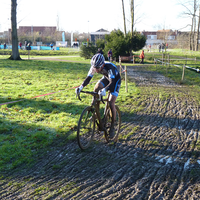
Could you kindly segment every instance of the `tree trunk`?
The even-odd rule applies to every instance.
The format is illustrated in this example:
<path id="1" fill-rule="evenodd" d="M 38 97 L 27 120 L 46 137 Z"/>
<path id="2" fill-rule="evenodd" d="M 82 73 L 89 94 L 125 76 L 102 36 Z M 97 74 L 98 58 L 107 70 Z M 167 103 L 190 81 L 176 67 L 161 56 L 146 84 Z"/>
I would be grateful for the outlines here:
<path id="1" fill-rule="evenodd" d="M 192 50 L 195 51 L 195 40 L 196 26 L 196 11 L 197 9 L 196 4 L 196 0 L 194 0 L 194 6 L 193 21 L 193 27 L 192 42 Z"/>
<path id="2" fill-rule="evenodd" d="M 12 54 L 10 58 L 10 59 L 15 60 L 21 60 L 20 55 L 19 57 L 18 42 L 17 29 L 16 14 L 17 4 L 17 0 L 11 0 L 11 28 L 12 44 Z"/>
<path id="3" fill-rule="evenodd" d="M 192 17 L 192 21 L 191 30 L 189 36 L 189 49 L 192 50 L 192 45 L 193 31 L 193 19 Z"/>
<path id="4" fill-rule="evenodd" d="M 199 35 L 200 21 L 200 5 L 199 7 L 199 11 L 198 24 L 197 31 L 196 40 L 195 51 L 198 51 Z"/>
<path id="5" fill-rule="evenodd" d="M 133 38 L 134 24 L 134 0 L 131 0 L 131 35 Z"/>
<path id="6" fill-rule="evenodd" d="M 126 20 L 125 15 L 124 4 L 123 0 L 122 1 L 122 7 L 123 13 L 124 27 L 124 34 L 126 37 Z"/>

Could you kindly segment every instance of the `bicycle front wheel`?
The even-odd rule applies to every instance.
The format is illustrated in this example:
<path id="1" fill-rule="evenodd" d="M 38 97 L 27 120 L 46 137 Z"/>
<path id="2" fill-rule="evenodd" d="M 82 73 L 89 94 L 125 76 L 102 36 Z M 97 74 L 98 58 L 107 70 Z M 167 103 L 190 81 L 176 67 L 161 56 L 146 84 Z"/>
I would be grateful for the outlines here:
<path id="1" fill-rule="evenodd" d="M 105 138 L 107 142 L 117 142 L 121 126 L 121 113 L 118 107 L 118 106 L 115 105 L 116 111 L 116 118 L 114 124 L 114 135 L 112 137 L 108 134 L 110 133 L 110 129 L 112 121 L 112 114 L 110 108 L 107 110 L 105 117 L 105 128 L 106 126 Z"/>
<path id="2" fill-rule="evenodd" d="M 83 111 L 81 115 L 78 123 L 77 136 L 78 143 L 79 147 L 83 150 L 87 149 L 90 145 L 90 144 L 93 139 L 94 134 L 95 130 L 95 121 L 93 108 L 91 106 L 87 106 Z"/>

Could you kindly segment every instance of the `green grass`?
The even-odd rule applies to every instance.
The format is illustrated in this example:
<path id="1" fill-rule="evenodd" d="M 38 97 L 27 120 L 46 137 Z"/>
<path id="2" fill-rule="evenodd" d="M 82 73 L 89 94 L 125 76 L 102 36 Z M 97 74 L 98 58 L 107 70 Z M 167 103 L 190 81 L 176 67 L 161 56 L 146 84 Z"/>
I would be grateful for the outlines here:
<path id="1" fill-rule="evenodd" d="M 79 55 L 79 49 L 75 48 L 60 48 L 60 50 L 29 50 L 31 51 L 25 50 L 19 50 L 19 55 L 23 57 L 24 55 L 29 56 L 27 55 L 34 56 L 60 56 L 75 55 Z M 11 49 L 1 49 L 0 52 L 0 58 L 5 57 L 3 58 L 8 57 L 11 55 L 12 51 Z"/>
<path id="2" fill-rule="evenodd" d="M 68 140 L 74 140 L 76 136 L 77 123 L 83 108 L 91 103 L 91 96 L 83 94 L 81 103 L 75 96 L 75 87 L 80 85 L 86 76 L 90 67 L 88 64 L 46 61 L 25 60 L 19 61 L 13 61 L 2 59 L 0 61 L 0 103 L 20 101 L 0 106 L 0 171 L 18 168 L 21 164 L 28 166 L 33 164 L 40 156 L 44 156 L 47 151 L 53 146 L 66 145 Z M 131 93 L 125 93 L 125 86 L 123 81 L 117 103 L 122 111 L 125 104 L 131 96 L 136 96 L 139 92 L 134 83 L 129 83 Z M 96 74 L 90 84 L 84 89 L 93 90 L 96 81 L 100 79 L 102 75 Z M 34 98 L 39 95 L 47 94 L 51 94 Z"/>
<path id="3" fill-rule="evenodd" d="M 74 140 L 76 136 L 77 123 L 83 108 L 91 103 L 91 95 L 82 94 L 82 102 L 75 98 L 75 87 L 80 85 L 86 76 L 90 67 L 89 60 L 84 60 L 79 57 L 71 57 L 70 60 L 74 58 L 74 62 L 42 61 L 31 60 L 13 61 L 5 59 L 0 59 L 0 103 L 19 101 L 17 102 L 0 106 L 0 171 L 8 170 L 17 168 L 21 165 L 29 166 L 36 162 L 39 157 L 45 155 L 50 148 L 67 144 L 68 140 Z M 143 101 L 148 94 L 142 91 L 131 82 L 128 83 L 128 93 L 125 92 L 125 84 L 123 79 L 121 87 L 120 94 L 116 102 L 123 114 L 123 120 L 130 121 L 133 114 L 145 108 Z M 180 82 L 183 69 L 171 66 L 166 72 L 166 66 L 160 66 L 151 65 L 146 69 L 162 73 L 177 82 Z M 194 96 L 198 99 L 200 87 L 199 74 L 187 69 L 185 73 L 185 77 L 182 83 L 194 89 Z M 100 79 L 101 75 L 96 74 L 90 84 L 84 89 L 93 90 L 96 81 Z M 154 88 L 151 93 L 158 93 L 161 99 L 168 98 L 168 93 Z M 44 96 L 36 97 L 43 94 Z"/>

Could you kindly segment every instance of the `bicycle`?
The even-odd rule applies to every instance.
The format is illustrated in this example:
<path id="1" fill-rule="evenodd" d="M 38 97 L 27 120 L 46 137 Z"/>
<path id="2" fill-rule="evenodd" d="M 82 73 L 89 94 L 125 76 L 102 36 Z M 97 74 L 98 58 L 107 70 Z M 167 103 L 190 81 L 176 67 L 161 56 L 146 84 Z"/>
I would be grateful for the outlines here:
<path id="1" fill-rule="evenodd" d="M 114 124 L 115 135 L 112 137 L 110 137 L 109 133 L 111 125 L 112 119 L 112 115 L 111 110 L 109 106 L 108 100 L 110 95 L 110 92 L 108 92 L 108 95 L 106 99 L 101 98 L 100 100 L 97 92 L 81 91 L 82 93 L 86 93 L 92 95 L 93 97 L 93 101 L 91 105 L 92 106 L 87 106 L 82 112 L 79 119 L 77 131 L 77 138 L 79 147 L 83 150 L 87 149 L 90 145 L 93 139 L 95 132 L 102 133 L 104 133 L 105 138 L 108 143 L 111 142 L 117 143 L 119 132 L 120 132 L 121 122 L 121 114 L 119 109 L 117 105 L 115 105 L 116 109 L 116 118 Z M 105 104 L 104 113 L 102 119 L 100 112 L 98 104 L 102 103 L 101 102 Z M 81 102 L 81 100 L 80 95 L 79 93 L 78 97 Z M 106 100 L 106 105 L 105 103 Z"/>

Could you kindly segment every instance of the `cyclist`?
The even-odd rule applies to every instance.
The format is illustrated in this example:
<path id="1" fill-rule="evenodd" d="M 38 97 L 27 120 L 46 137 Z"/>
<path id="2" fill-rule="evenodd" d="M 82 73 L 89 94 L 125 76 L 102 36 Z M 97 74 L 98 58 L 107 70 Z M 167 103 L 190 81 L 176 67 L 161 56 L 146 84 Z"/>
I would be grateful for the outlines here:
<path id="1" fill-rule="evenodd" d="M 103 55 L 99 53 L 97 53 L 92 57 L 91 62 L 91 67 L 89 71 L 87 76 L 81 85 L 75 90 L 76 94 L 79 94 L 82 89 L 87 85 L 88 85 L 94 74 L 97 73 L 103 74 L 103 76 L 97 83 L 94 88 L 94 92 L 98 92 L 99 95 L 104 96 L 106 95 L 106 91 L 110 89 L 111 94 L 109 99 L 108 101 L 111 109 L 112 115 L 112 121 L 109 135 L 112 137 L 114 136 L 114 123 L 116 116 L 115 102 L 118 96 L 120 87 L 121 85 L 121 78 L 117 68 L 113 63 L 109 62 L 105 62 L 105 59 Z"/>

